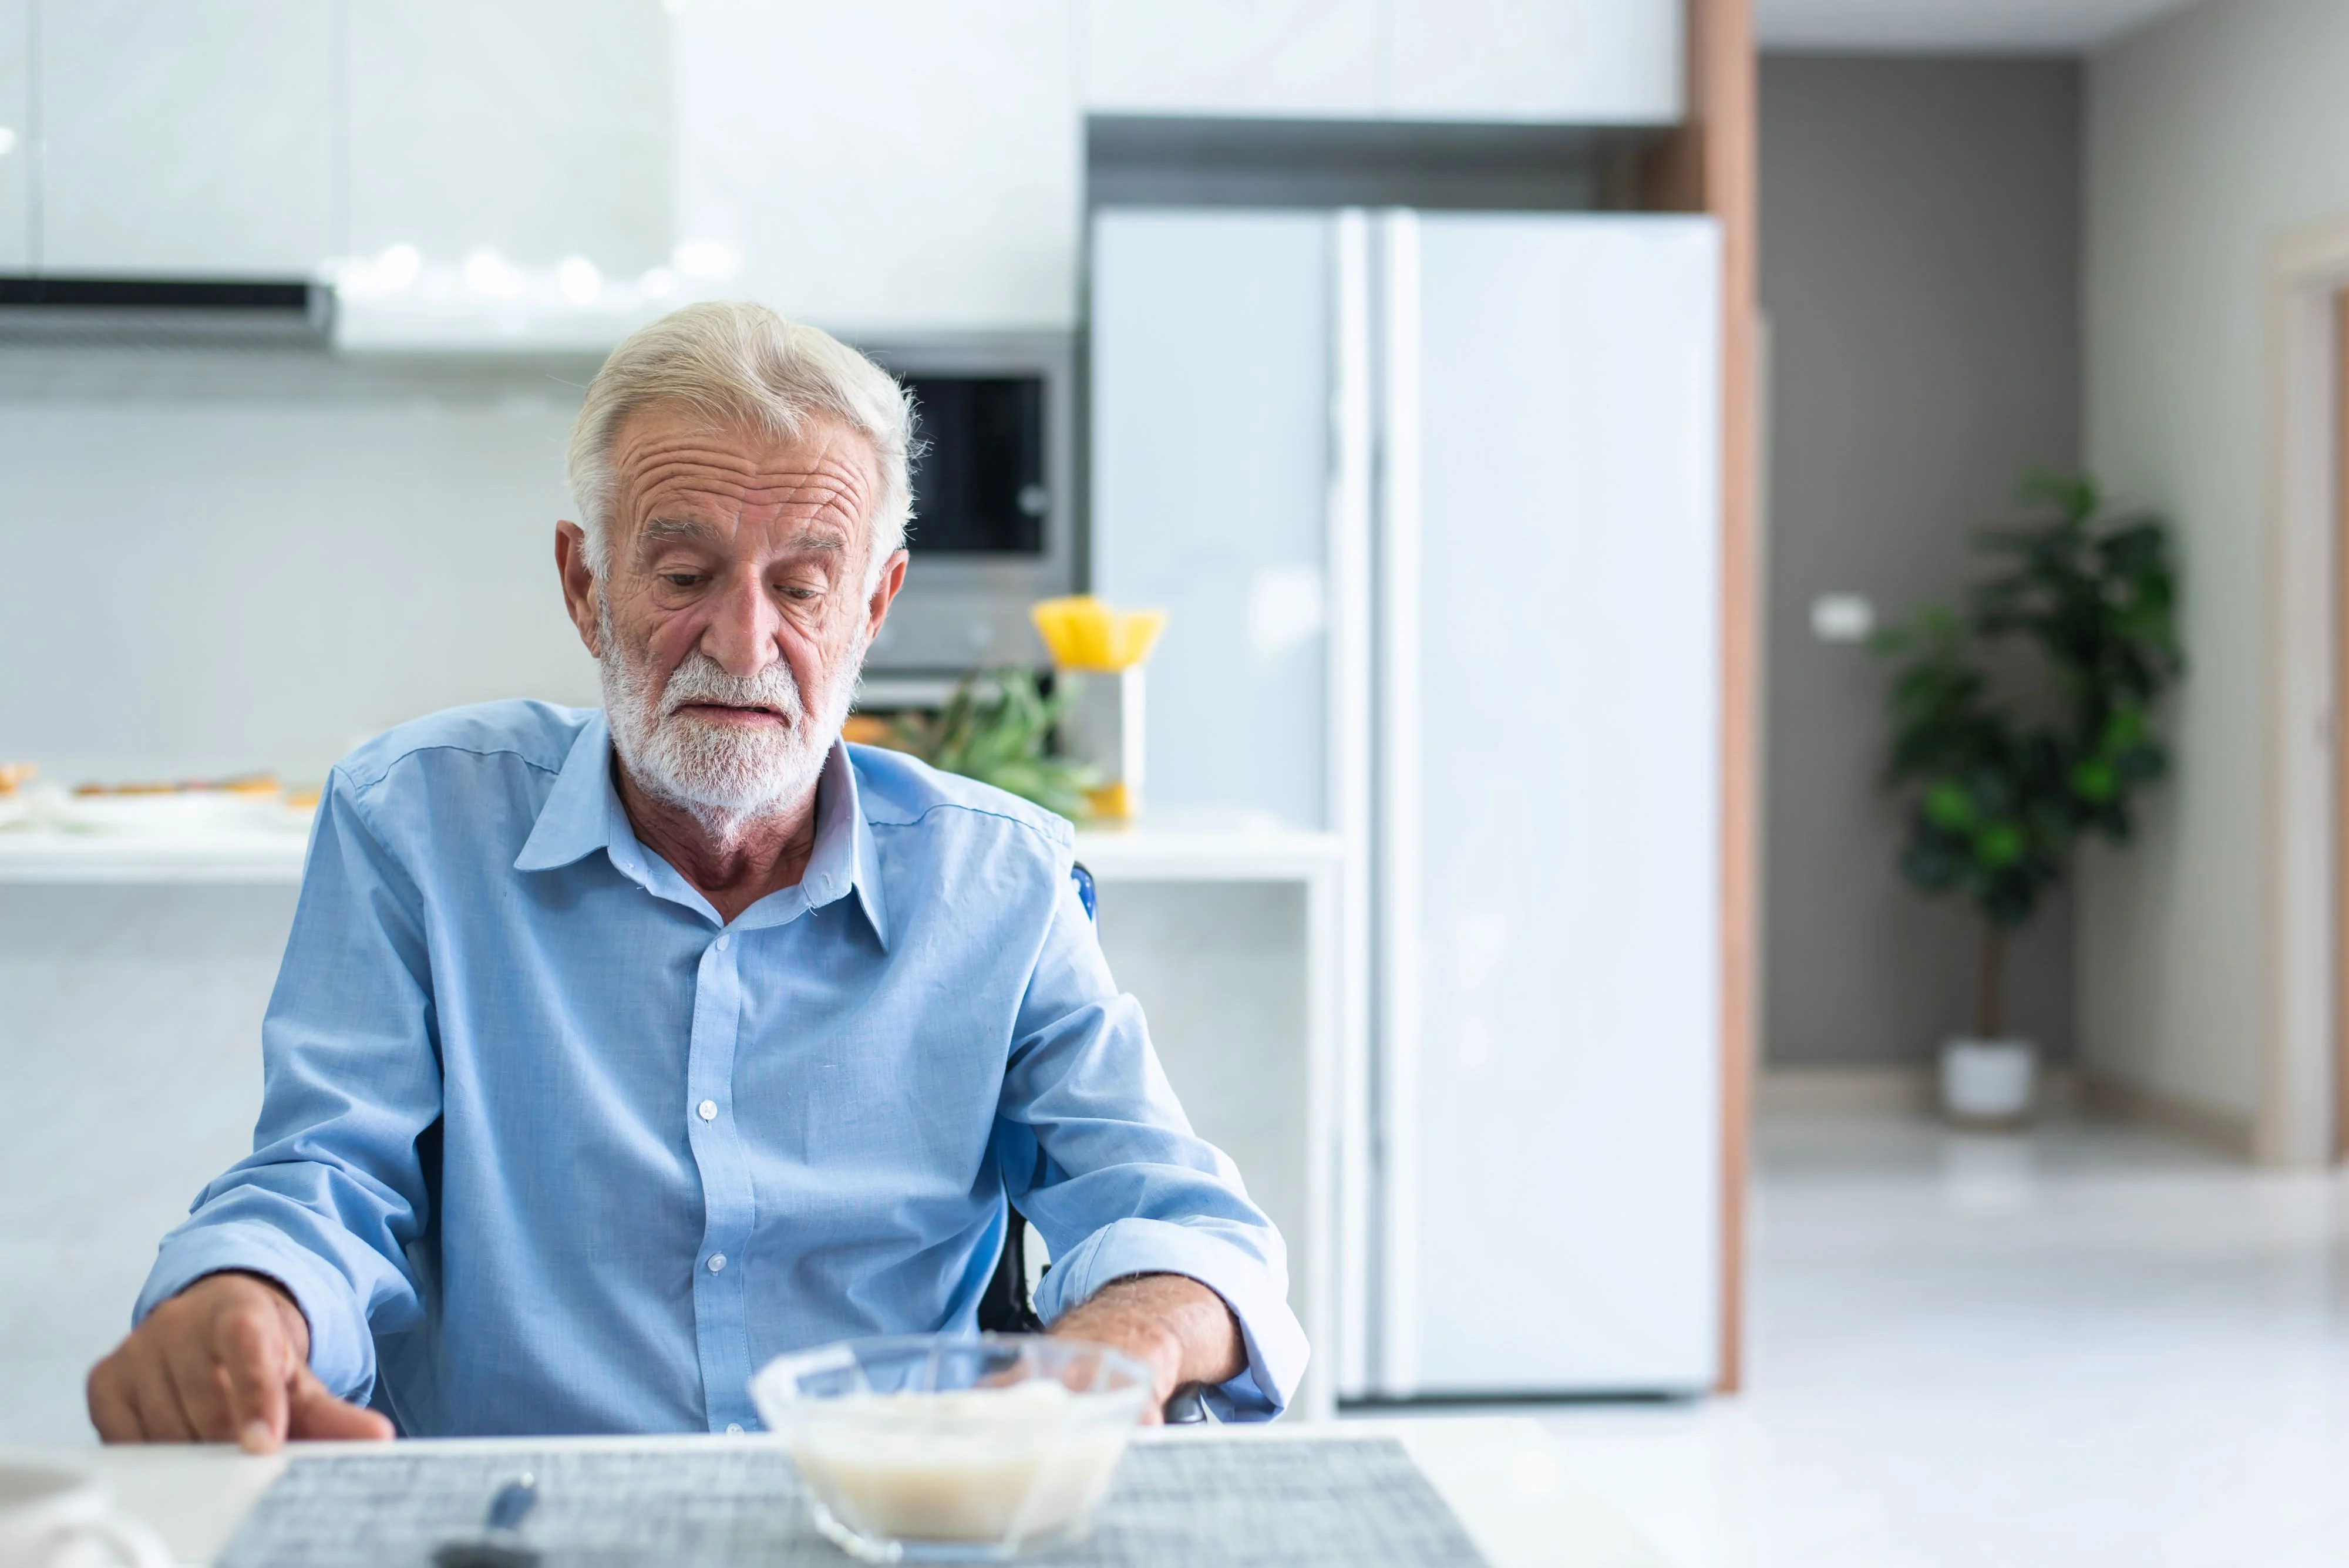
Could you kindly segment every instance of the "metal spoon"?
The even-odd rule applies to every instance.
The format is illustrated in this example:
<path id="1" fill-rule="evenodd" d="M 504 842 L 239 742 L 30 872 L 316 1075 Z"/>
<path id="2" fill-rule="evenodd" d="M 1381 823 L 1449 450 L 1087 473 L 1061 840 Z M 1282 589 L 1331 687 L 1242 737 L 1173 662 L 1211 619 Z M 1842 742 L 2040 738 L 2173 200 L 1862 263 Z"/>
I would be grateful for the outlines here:
<path id="1" fill-rule="evenodd" d="M 534 1476 L 525 1472 L 500 1489 L 489 1505 L 481 1536 L 443 1542 L 434 1552 L 435 1568 L 535 1568 L 541 1554 L 523 1540 L 519 1527 L 537 1501 Z"/>

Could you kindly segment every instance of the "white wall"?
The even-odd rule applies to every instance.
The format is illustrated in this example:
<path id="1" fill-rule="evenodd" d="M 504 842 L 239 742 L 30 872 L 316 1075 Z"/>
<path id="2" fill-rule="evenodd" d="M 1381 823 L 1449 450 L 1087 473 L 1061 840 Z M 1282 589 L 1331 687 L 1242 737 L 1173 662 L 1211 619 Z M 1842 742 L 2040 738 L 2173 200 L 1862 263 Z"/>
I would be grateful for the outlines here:
<path id="1" fill-rule="evenodd" d="M 8 1136 L 0 1139 L 0 1444 L 89 1439 L 81 1386 L 87 1369 L 128 1331 L 131 1308 L 164 1232 L 180 1222 L 200 1189 L 248 1149 L 261 1098 L 260 1023 L 289 929 L 296 891 L 292 887 L 0 887 L 0 1106 L 9 1108 Z"/>
<path id="2" fill-rule="evenodd" d="M 269 768 L 314 781 L 359 738 L 442 706 L 519 694 L 590 704 L 598 701 L 595 670 L 564 615 L 553 562 L 554 523 L 569 512 L 561 453 L 592 361 L 496 366 L 351 364 L 307 354 L 199 354 L 88 349 L 58 354 L 0 353 L 0 758 L 39 761 L 57 781 Z"/>
<path id="3" fill-rule="evenodd" d="M 2209 0 L 2131 36 L 2094 58 L 2088 78 L 2085 294 L 2089 462 L 2119 494 L 2167 509 L 2179 528 L 2188 679 L 2175 709 L 2176 775 L 2149 805 L 2139 842 L 2127 856 L 2091 855 L 2083 871 L 2077 938 L 2080 1037 L 2086 1061 L 2137 1085 L 2236 1118 L 2255 1113 L 2263 999 L 2261 869 L 2263 800 L 2265 447 L 2271 426 L 2264 368 L 2264 271 L 2271 244 L 2294 231 L 2349 213 L 2349 10 L 2337 0 Z"/>

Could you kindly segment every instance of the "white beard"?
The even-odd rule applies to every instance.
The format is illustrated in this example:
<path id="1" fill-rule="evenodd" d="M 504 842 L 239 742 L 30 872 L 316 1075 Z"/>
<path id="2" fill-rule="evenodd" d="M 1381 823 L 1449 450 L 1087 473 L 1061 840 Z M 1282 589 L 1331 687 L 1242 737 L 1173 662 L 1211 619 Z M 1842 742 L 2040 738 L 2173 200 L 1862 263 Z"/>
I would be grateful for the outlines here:
<path id="1" fill-rule="evenodd" d="M 600 666 L 606 714 L 619 759 L 640 788 L 691 815 L 723 843 L 733 838 L 747 826 L 797 803 L 814 786 L 856 693 L 864 648 L 856 645 L 812 706 L 804 699 L 789 665 L 780 660 L 749 680 L 733 677 L 698 650 L 678 665 L 657 692 L 648 671 L 622 651 L 605 610 L 599 614 Z M 703 701 L 772 708 L 784 723 L 750 729 L 712 722 L 678 711 L 686 704 Z"/>

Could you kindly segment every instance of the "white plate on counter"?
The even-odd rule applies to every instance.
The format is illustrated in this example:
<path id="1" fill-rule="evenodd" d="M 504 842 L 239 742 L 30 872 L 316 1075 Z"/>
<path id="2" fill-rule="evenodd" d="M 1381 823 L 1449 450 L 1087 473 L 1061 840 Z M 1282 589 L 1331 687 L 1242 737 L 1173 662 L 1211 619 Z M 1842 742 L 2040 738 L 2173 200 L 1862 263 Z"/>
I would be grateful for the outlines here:
<path id="1" fill-rule="evenodd" d="M 293 815 L 279 797 L 221 791 L 190 791 L 173 793 L 69 795 L 53 800 L 49 815 L 56 826 L 71 832 L 147 836 L 188 836 L 225 830 L 248 831 L 285 826 Z"/>

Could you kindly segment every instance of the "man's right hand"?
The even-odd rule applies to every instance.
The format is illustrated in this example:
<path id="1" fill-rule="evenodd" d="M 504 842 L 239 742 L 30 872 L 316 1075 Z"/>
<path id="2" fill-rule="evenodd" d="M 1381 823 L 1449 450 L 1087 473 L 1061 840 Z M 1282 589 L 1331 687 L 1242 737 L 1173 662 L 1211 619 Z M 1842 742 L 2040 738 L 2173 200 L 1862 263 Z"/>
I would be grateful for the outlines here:
<path id="1" fill-rule="evenodd" d="M 388 1439 L 394 1431 L 384 1416 L 336 1398 L 308 1368 L 309 1324 L 292 1297 L 274 1281 L 251 1273 L 225 1272 L 205 1276 L 159 1305 L 89 1376 L 87 1390 L 89 1416 L 104 1442 L 231 1441 L 255 1454 L 273 1451 L 287 1439 Z"/>

